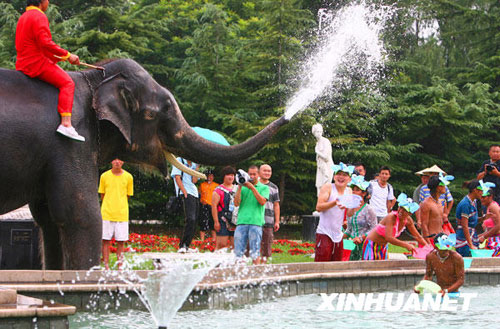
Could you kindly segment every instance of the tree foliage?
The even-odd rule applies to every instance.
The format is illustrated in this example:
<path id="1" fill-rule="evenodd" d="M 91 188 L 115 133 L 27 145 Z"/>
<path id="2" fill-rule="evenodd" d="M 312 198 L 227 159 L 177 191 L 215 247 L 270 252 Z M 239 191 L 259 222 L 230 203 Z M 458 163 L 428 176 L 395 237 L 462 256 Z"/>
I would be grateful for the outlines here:
<path id="1" fill-rule="evenodd" d="M 436 163 L 448 172 L 465 179 L 473 177 L 478 166 L 487 156 L 487 145 L 500 142 L 498 118 L 500 83 L 500 2 L 493 0 L 371 0 L 372 3 L 391 6 L 396 9 L 382 35 L 388 54 L 378 92 L 367 93 L 361 80 L 339 93 L 323 96 L 281 130 L 263 150 L 239 166 L 244 167 L 251 163 L 269 163 L 273 168 L 273 181 L 281 187 L 283 214 L 290 215 L 312 212 L 315 201 L 315 141 L 309 131 L 315 122 L 321 122 L 333 145 L 335 162 L 365 162 L 371 175 L 383 164 L 393 168 L 393 181 L 397 190 L 409 193 L 418 182 L 413 172 Z M 130 57 L 142 64 L 161 84 L 173 91 L 186 118 L 191 125 L 218 130 L 233 144 L 244 141 L 284 113 L 286 101 L 298 87 L 299 64 L 314 46 L 318 9 L 323 8 L 337 9 L 351 1 L 336 2 L 293 0 L 141 0 L 137 1 L 121 0 L 53 0 L 47 13 L 55 41 L 79 56 L 87 63 L 115 57 Z M 15 29 L 17 20 L 24 10 L 25 0 L 0 1 L 0 66 L 13 69 L 15 65 Z M 141 195 L 134 201 L 132 213 L 141 218 L 166 217 L 159 209 L 169 193 L 163 180 L 153 175 L 137 174 L 141 179 Z M 65 70 L 78 69 L 63 63 Z"/>

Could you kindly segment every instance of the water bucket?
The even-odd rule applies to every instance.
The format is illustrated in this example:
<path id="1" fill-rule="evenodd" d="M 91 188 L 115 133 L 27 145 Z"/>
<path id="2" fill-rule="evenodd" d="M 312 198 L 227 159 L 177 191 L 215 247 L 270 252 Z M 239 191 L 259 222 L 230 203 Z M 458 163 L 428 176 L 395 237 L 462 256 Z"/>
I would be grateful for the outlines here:
<path id="1" fill-rule="evenodd" d="M 487 258 L 492 257 L 494 250 L 492 249 L 470 249 L 472 257 L 483 258 Z"/>
<path id="2" fill-rule="evenodd" d="M 356 245 L 352 240 L 343 239 L 343 249 L 351 251 L 355 249 Z"/>
<path id="3" fill-rule="evenodd" d="M 352 251 L 348 249 L 343 249 L 342 261 L 349 261 L 350 257 Z"/>
<path id="4" fill-rule="evenodd" d="M 416 248 L 413 254 L 413 257 L 417 259 L 425 259 L 428 253 L 429 253 L 435 248 L 431 245 L 427 245 L 427 246 Z"/>
<path id="5" fill-rule="evenodd" d="M 464 262 L 464 269 L 470 268 L 471 264 L 472 264 L 473 258 L 469 257 L 465 257 L 463 258 Z"/>

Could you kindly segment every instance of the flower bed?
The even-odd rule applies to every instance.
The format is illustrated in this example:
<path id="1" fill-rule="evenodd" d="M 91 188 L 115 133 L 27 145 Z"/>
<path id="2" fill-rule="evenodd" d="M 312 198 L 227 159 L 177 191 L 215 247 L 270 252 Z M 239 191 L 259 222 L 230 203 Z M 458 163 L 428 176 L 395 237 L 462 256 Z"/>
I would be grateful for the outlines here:
<path id="1" fill-rule="evenodd" d="M 176 252 L 179 248 L 179 238 L 167 236 L 147 234 L 141 234 L 131 233 L 129 236 L 129 240 L 125 249 L 125 252 L 136 252 L 140 253 L 149 252 Z M 299 255 L 309 255 L 314 253 L 314 244 L 306 242 L 305 243 L 301 243 L 291 240 L 281 239 L 273 241 L 272 250 L 273 254 L 286 254 L 294 256 Z M 215 242 L 211 237 L 204 240 L 193 240 L 190 248 L 196 248 L 201 252 L 213 252 L 215 249 Z M 116 242 L 113 238 L 111 242 L 111 252 L 116 254 Z"/>

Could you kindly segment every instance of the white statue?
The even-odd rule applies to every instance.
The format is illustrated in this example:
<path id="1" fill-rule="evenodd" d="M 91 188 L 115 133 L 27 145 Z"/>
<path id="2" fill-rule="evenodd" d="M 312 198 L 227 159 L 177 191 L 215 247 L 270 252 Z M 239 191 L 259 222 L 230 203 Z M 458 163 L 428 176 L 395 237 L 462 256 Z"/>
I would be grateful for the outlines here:
<path id="1" fill-rule="evenodd" d="M 323 128 L 321 124 L 316 124 L 312 126 L 312 133 L 317 140 L 315 148 L 317 165 L 316 182 L 317 192 L 318 196 L 320 189 L 324 184 L 332 182 L 333 174 L 333 169 L 332 167 L 334 164 L 332 157 L 332 147 L 330 141 L 326 138 L 322 136 L 323 132 Z"/>

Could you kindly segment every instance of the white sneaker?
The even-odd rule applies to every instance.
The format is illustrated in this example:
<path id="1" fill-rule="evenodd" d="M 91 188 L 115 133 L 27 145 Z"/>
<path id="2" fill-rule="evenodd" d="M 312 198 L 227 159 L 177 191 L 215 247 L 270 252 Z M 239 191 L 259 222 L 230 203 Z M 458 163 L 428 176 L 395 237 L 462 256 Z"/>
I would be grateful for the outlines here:
<path id="1" fill-rule="evenodd" d="M 196 248 L 188 248 L 187 251 L 187 253 L 197 253 L 200 251 Z"/>
<path id="2" fill-rule="evenodd" d="M 61 134 L 67 137 L 77 141 L 84 142 L 85 140 L 85 138 L 77 133 L 77 131 L 73 128 L 75 127 L 66 127 L 61 124 L 62 125 L 59 125 L 56 131 Z"/>
<path id="3" fill-rule="evenodd" d="M 185 247 L 182 247 L 178 249 L 177 253 L 186 253 L 187 251 Z"/>

